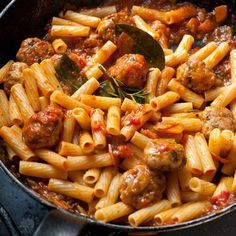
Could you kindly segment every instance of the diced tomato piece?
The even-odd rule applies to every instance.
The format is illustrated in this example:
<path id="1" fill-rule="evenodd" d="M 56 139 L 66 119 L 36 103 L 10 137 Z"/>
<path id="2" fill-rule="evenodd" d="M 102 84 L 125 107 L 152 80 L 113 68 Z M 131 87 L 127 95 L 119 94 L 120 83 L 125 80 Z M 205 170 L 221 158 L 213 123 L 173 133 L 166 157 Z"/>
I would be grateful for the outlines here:
<path id="1" fill-rule="evenodd" d="M 93 132 L 97 132 L 100 131 L 105 135 L 106 134 L 106 130 L 103 124 L 99 121 L 94 121 L 93 126 L 92 124 L 92 128 Z"/>
<path id="2" fill-rule="evenodd" d="M 216 196 L 211 198 L 211 200 L 212 204 L 219 205 L 225 205 L 227 202 L 229 198 L 230 194 L 228 191 L 223 191 L 218 195 Z"/>
<path id="3" fill-rule="evenodd" d="M 141 119 L 138 117 L 131 117 L 130 119 L 130 123 L 136 126 L 142 125 L 141 124 Z"/>

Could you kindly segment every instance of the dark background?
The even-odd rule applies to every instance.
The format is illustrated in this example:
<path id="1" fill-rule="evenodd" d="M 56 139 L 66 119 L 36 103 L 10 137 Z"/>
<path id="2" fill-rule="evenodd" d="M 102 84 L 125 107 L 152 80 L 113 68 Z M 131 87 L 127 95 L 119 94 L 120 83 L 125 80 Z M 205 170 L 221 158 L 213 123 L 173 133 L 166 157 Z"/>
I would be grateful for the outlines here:
<path id="1" fill-rule="evenodd" d="M 15 223 L 17 227 L 19 232 L 24 236 L 31 236 L 43 218 L 47 211 L 46 207 L 42 206 L 41 204 L 30 198 L 28 201 L 23 201 L 25 193 L 18 187 L 8 178 L 4 176 L 0 176 L 0 202 L 3 206 L 7 206 L 9 204 L 15 204 L 10 202 L 12 198 L 17 199 L 17 204 L 13 207 L 10 208 L 15 210 L 10 212 L 9 211 L 10 215 L 14 215 Z M 157 234 L 163 236 L 185 236 L 189 235 L 194 236 L 202 235 L 203 236 L 221 236 L 223 235 L 232 236 L 236 235 L 236 212 L 226 215 L 219 219 L 212 222 L 201 225 L 193 228 L 182 230 L 175 232 L 163 233 Z M 103 229 L 91 228 L 89 233 L 83 233 L 83 235 L 108 235 L 110 234 Z M 0 236 L 10 236 L 9 231 L 6 226 L 0 218 Z M 0 12 L 9 1 L 11 0 L 0 0 Z M 11 196 L 10 196 L 4 192 L 4 186 L 11 189 Z M 66 234 L 65 236 L 71 236 Z"/>

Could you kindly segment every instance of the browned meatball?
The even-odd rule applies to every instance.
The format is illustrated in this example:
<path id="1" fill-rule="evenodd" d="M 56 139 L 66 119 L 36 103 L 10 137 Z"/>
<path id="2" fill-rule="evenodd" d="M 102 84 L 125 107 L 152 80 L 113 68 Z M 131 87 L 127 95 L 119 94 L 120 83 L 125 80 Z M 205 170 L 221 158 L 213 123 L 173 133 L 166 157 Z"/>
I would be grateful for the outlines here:
<path id="1" fill-rule="evenodd" d="M 58 143 L 60 134 L 62 130 L 63 124 L 63 113 L 60 109 L 49 106 L 42 111 L 41 111 L 31 116 L 31 117 L 25 125 L 23 129 L 23 138 L 26 144 L 31 148 L 46 148 L 54 146 Z"/>
<path id="2" fill-rule="evenodd" d="M 120 11 L 120 12 L 112 14 L 106 17 L 102 20 L 98 26 L 97 30 L 99 35 L 101 39 L 105 41 L 105 42 L 109 40 L 113 41 L 115 44 L 117 41 L 117 37 L 115 33 L 115 24 L 130 24 L 130 25 L 134 24 L 133 18 L 128 15 L 127 11 Z"/>
<path id="3" fill-rule="evenodd" d="M 157 139 L 149 142 L 144 150 L 144 160 L 148 167 L 154 170 L 167 171 L 171 171 L 176 170 L 183 164 L 184 158 L 184 149 L 182 145 L 181 144 L 177 144 L 175 141 L 166 139 Z"/>
<path id="4" fill-rule="evenodd" d="M 139 165 L 134 168 L 127 171 L 123 174 L 120 187 L 120 197 L 122 201 L 126 204 L 130 205 L 138 209 L 145 207 L 161 198 L 163 193 L 165 189 L 165 176 L 161 172 L 155 171 L 151 171 L 147 166 L 143 165 Z"/>
<path id="5" fill-rule="evenodd" d="M 12 86 L 16 84 L 17 83 L 23 83 L 23 76 L 22 74 L 23 70 L 27 68 L 28 67 L 27 64 L 20 62 L 14 62 L 10 67 L 4 80 L 4 89 L 9 95 Z"/>
<path id="6" fill-rule="evenodd" d="M 31 65 L 36 62 L 38 63 L 45 59 L 49 58 L 54 55 L 54 51 L 53 48 L 50 43 L 47 42 L 39 39 L 37 38 L 28 38 L 23 41 L 20 48 L 17 53 L 16 57 L 19 61 L 24 62 L 29 65 Z"/>
<path id="7" fill-rule="evenodd" d="M 217 78 L 214 72 L 206 67 L 204 62 L 196 60 L 192 60 L 184 64 L 177 69 L 177 80 L 178 80 L 185 86 L 198 93 L 201 93 L 212 88 L 216 83 L 217 82 Z"/>
<path id="8" fill-rule="evenodd" d="M 200 114 L 200 119 L 203 121 L 202 132 L 206 137 L 209 137 L 210 132 L 215 128 L 219 128 L 221 130 L 230 130 L 234 131 L 235 127 L 235 125 L 232 112 L 228 109 L 224 107 L 206 107 L 204 111 Z"/>
<path id="9" fill-rule="evenodd" d="M 137 54 L 125 54 L 125 55 L 119 58 L 113 66 L 109 69 L 108 73 L 112 76 L 119 80 L 125 85 L 128 87 L 133 88 L 141 88 L 144 86 L 145 80 L 145 76 L 147 72 L 147 67 L 146 62 L 144 56 Z"/>

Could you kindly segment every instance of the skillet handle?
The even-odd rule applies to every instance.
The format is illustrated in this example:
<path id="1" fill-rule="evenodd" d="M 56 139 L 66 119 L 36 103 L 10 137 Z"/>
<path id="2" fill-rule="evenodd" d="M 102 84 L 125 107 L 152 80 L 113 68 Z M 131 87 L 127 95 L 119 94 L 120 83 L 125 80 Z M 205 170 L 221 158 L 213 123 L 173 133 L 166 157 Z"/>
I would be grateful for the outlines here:
<path id="1" fill-rule="evenodd" d="M 40 224 L 36 230 L 33 236 L 53 236 L 51 235 L 64 236 L 66 235 L 71 236 L 76 236 L 81 235 L 81 232 L 86 224 L 86 222 L 82 221 L 79 220 L 78 217 L 74 217 L 55 209 L 56 210 L 51 210 L 45 217 Z"/>
<path id="2" fill-rule="evenodd" d="M 35 230 L 48 211 L 48 208 L 32 197 L 20 186 L 20 182 L 18 185 L 18 180 L 10 174 L 8 169 L 4 165 L 0 160 L 0 191 L 1 189 L 0 200 L 1 205 L 0 212 L 0 218 L 4 223 L 11 235 L 17 235 L 17 233 L 21 235 L 28 236 L 32 235 Z"/>
<path id="3" fill-rule="evenodd" d="M 77 217 L 70 217 L 70 215 L 54 209 L 52 210 L 41 203 L 37 200 L 32 197 L 26 192 L 17 179 L 11 175 L 8 169 L 4 165 L 0 160 L 0 187 L 1 191 L 0 198 L 0 218 L 4 223 L 10 234 L 14 236 L 18 236 L 22 235 L 27 236 L 35 235 L 36 236 L 63 235 L 74 236 L 78 235 L 80 231 L 85 224 L 85 222 L 79 221 Z"/>

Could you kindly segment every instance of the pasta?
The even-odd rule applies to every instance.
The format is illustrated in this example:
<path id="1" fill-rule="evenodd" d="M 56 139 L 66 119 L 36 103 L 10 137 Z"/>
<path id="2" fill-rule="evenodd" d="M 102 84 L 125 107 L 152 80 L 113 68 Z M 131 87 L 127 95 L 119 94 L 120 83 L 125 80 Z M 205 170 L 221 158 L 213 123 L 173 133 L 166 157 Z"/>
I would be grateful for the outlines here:
<path id="1" fill-rule="evenodd" d="M 83 26 L 77 26 L 59 25 L 53 25 L 51 29 L 51 36 L 54 37 L 85 37 L 89 35 L 90 29 L 89 27 Z"/>
<path id="2" fill-rule="evenodd" d="M 37 177 L 40 178 L 48 178 L 46 179 L 53 178 L 66 179 L 67 177 L 67 172 L 61 170 L 54 167 L 50 165 L 41 163 L 26 161 L 20 161 L 19 172 L 24 175 Z"/>
<path id="3" fill-rule="evenodd" d="M 11 60 L 7 62 L 4 66 L 0 68 L 0 82 L 1 84 L 4 80 L 7 74 L 7 73 L 9 70 L 11 66 L 14 62 L 15 61 Z"/>
<path id="4" fill-rule="evenodd" d="M 159 39 L 160 36 L 158 35 L 157 31 L 154 31 L 140 16 L 136 15 L 134 16 L 133 17 L 133 18 L 137 27 L 142 30 L 146 32 L 151 35 L 154 39 Z"/>
<path id="5" fill-rule="evenodd" d="M 31 67 L 31 69 L 33 72 L 35 79 L 36 79 L 39 90 L 41 91 L 44 96 L 49 97 L 54 90 L 54 89 L 49 80 L 45 75 L 43 69 L 42 71 L 42 67 L 37 63 L 34 63 Z"/>
<path id="6" fill-rule="evenodd" d="M 180 96 L 177 93 L 169 91 L 162 95 L 158 97 L 151 99 L 150 103 L 152 107 L 155 111 L 158 111 L 172 104 L 178 100 L 179 100 Z"/>
<path id="7" fill-rule="evenodd" d="M 111 182 L 115 172 L 114 169 L 114 167 L 106 167 L 102 169 L 101 174 L 94 188 L 94 195 L 99 198 L 106 196 L 107 193 Z"/>
<path id="8" fill-rule="evenodd" d="M 194 138 L 193 136 L 189 135 L 187 138 L 187 140 L 185 146 L 185 155 L 187 159 L 187 166 L 193 174 L 201 175 L 203 172 L 203 167 L 201 161 L 201 160 L 198 154 L 197 149 Z"/>
<path id="9" fill-rule="evenodd" d="M 115 44 L 110 41 L 107 41 L 101 48 L 94 56 L 92 59 L 92 62 L 95 63 L 103 64 L 115 51 L 117 48 Z"/>
<path id="10" fill-rule="evenodd" d="M 161 71 L 157 68 L 153 68 L 149 73 L 148 75 L 146 87 L 146 91 L 148 94 L 147 98 L 146 99 L 148 103 L 152 98 L 154 98 L 156 95 L 157 85 L 159 78 L 161 74 Z"/>
<path id="11" fill-rule="evenodd" d="M 87 112 L 82 108 L 75 108 L 72 110 L 72 114 L 75 119 L 78 123 L 82 129 L 89 130 L 90 130 L 91 126 L 91 120 Z"/>
<path id="12" fill-rule="evenodd" d="M 109 110 L 107 109 L 111 106 L 116 106 L 120 107 L 121 105 L 121 99 L 119 98 L 113 98 L 105 97 L 90 95 L 82 95 L 81 98 L 81 102 L 87 105 L 88 106 L 95 108 L 98 108 L 104 110 Z"/>
<path id="13" fill-rule="evenodd" d="M 63 157 L 56 153 L 49 150 L 43 149 L 39 149 L 35 151 L 36 156 L 50 164 L 60 169 L 65 170 L 67 169 L 67 159 Z"/>
<path id="14" fill-rule="evenodd" d="M 107 0 L 98 7 L 92 8 L 79 8 L 69 5 L 48 22 L 46 35 L 40 39 L 34 36 L 23 41 L 16 55 L 16 60 L 6 61 L 0 69 L 0 136 L 3 142 L 4 162 L 10 168 L 16 170 L 16 176 L 26 176 L 25 180 L 32 189 L 54 204 L 76 214 L 82 214 L 100 221 L 116 224 L 128 224 L 132 227 L 146 226 L 169 225 L 189 221 L 210 213 L 218 213 L 222 208 L 234 203 L 236 194 L 236 83 L 236 52 L 230 26 L 224 26 L 227 16 L 227 5 L 216 6 L 211 12 L 192 4 L 161 1 L 136 1 L 137 6 L 131 1 L 113 2 Z"/>
<path id="15" fill-rule="evenodd" d="M 81 147 L 79 145 L 73 144 L 69 142 L 62 141 L 59 146 L 58 151 L 59 154 L 63 156 L 75 156 L 84 155 L 85 152 L 83 152 Z"/>
<path id="16" fill-rule="evenodd" d="M 92 27 L 95 27 L 96 28 L 100 22 L 100 19 L 99 18 L 86 15 L 80 14 L 69 10 L 64 14 L 64 18 L 80 24 Z"/>
<path id="17" fill-rule="evenodd" d="M 22 160 L 27 161 L 33 158 L 35 155 L 26 145 L 22 140 L 22 132 L 20 128 L 14 125 L 11 128 L 4 126 L 0 129 L 0 135 L 4 140 L 12 149 Z"/>
<path id="18" fill-rule="evenodd" d="M 89 132 L 87 131 L 83 131 L 81 134 L 79 142 L 81 148 L 84 153 L 89 153 L 93 152 L 94 148 L 95 148 L 93 139 L 92 138 Z"/>
<path id="19" fill-rule="evenodd" d="M 129 223 L 133 226 L 137 227 L 138 226 L 146 221 L 148 222 L 149 221 L 158 213 L 169 209 L 171 206 L 170 202 L 167 200 L 163 200 L 149 207 L 145 208 L 144 208 L 133 213 L 128 217 Z"/>
<path id="20" fill-rule="evenodd" d="M 189 185 L 191 190 L 198 193 L 203 195 L 207 195 L 212 196 L 216 188 L 216 186 L 212 183 L 210 183 L 206 181 L 200 179 L 196 177 L 194 177 L 190 179 Z"/>
<path id="21" fill-rule="evenodd" d="M 201 133 L 197 133 L 194 138 L 195 139 L 195 143 L 197 151 L 201 161 L 203 170 L 205 175 L 210 175 L 216 172 L 216 167 L 213 160 L 205 139 L 203 135 Z"/>
<path id="22" fill-rule="evenodd" d="M 62 136 L 62 140 L 66 142 L 72 142 L 74 132 L 75 128 L 75 122 L 76 122 L 72 114 L 72 111 L 70 110 L 66 112 L 66 116 L 65 117 L 63 131 Z"/>
<path id="23" fill-rule="evenodd" d="M 50 100 L 63 107 L 69 109 L 73 109 L 78 107 L 81 108 L 85 109 L 87 112 L 91 112 L 91 107 L 84 104 L 71 97 L 70 97 L 64 93 L 59 91 L 54 91 L 52 95 L 50 96 Z"/>
<path id="24" fill-rule="evenodd" d="M 121 175 L 122 174 L 118 173 L 113 178 L 111 182 L 106 196 L 102 197 L 98 202 L 96 206 L 96 209 L 101 209 L 114 204 L 117 202 L 119 195 L 119 188 L 121 180 Z"/>
<path id="25" fill-rule="evenodd" d="M 98 210 L 95 213 L 95 219 L 105 222 L 108 222 L 116 219 L 129 214 L 132 212 L 133 212 L 133 208 L 127 205 L 122 202 L 121 202 L 114 204 Z"/>
<path id="26" fill-rule="evenodd" d="M 105 126 L 104 115 L 103 111 L 99 109 L 96 109 L 92 112 L 91 119 L 92 134 L 94 145 L 95 147 L 101 149 L 105 147 L 106 145 L 106 138 L 105 134 L 106 134 Z"/>
<path id="27" fill-rule="evenodd" d="M 24 81 L 25 91 L 32 107 L 34 111 L 35 112 L 40 111 L 41 106 L 40 108 L 39 95 L 36 80 L 35 80 L 33 71 L 30 69 L 26 69 L 23 71 Z"/>
<path id="28" fill-rule="evenodd" d="M 99 17 L 104 17 L 106 16 L 117 12 L 116 7 L 117 6 L 107 6 L 103 7 L 100 7 L 92 9 L 87 9 L 81 10 L 81 13 L 85 15 L 89 15 Z"/>
<path id="29" fill-rule="evenodd" d="M 17 84 L 13 86 L 11 90 L 12 94 L 13 97 L 16 103 L 18 108 L 20 111 L 21 115 L 23 118 L 24 122 L 26 122 L 34 113 L 33 109 L 30 104 L 29 100 L 22 85 L 21 84 Z"/>
<path id="30" fill-rule="evenodd" d="M 156 94 L 158 96 L 163 95 L 166 90 L 168 86 L 169 81 L 172 79 L 175 73 L 175 71 L 172 67 L 168 67 L 166 66 L 162 71 L 159 81 L 158 80 Z"/>
<path id="31" fill-rule="evenodd" d="M 51 192 L 52 191 L 66 195 L 74 198 L 82 200 L 86 202 L 91 202 L 93 198 L 93 190 L 92 188 L 67 181 L 59 179 L 53 178 L 52 177 L 49 181 L 48 188 Z"/>
<path id="32" fill-rule="evenodd" d="M 95 168 L 91 169 L 88 170 L 84 173 L 83 178 L 84 183 L 89 184 L 93 184 L 97 182 L 99 178 L 101 171 L 101 169 Z"/>
<path id="33" fill-rule="evenodd" d="M 120 131 L 120 108 L 117 106 L 111 106 L 108 110 L 107 116 L 106 129 L 109 134 L 114 135 L 114 136 L 119 135 Z"/>
<path id="34" fill-rule="evenodd" d="M 194 203 L 181 207 L 181 209 L 177 211 L 177 212 L 173 214 L 171 218 L 177 223 L 182 222 L 193 219 L 200 216 L 205 213 L 210 209 L 211 205 L 209 201 L 202 201 Z"/>
<path id="35" fill-rule="evenodd" d="M 5 93 L 4 90 L 0 90 L 0 108 L 2 115 L 3 123 L 2 121 L 3 125 L 10 126 L 11 123 L 9 109 L 9 102 Z"/>
<path id="36" fill-rule="evenodd" d="M 68 166 L 68 170 L 84 170 L 92 168 L 97 168 L 104 167 L 108 166 L 113 165 L 113 161 L 109 154 L 96 154 L 98 155 L 82 156 L 68 156 L 67 161 Z"/>
<path id="37" fill-rule="evenodd" d="M 61 39 L 55 39 L 52 44 L 53 47 L 55 51 L 56 52 L 60 54 L 62 54 L 66 52 L 67 48 L 67 46 L 65 42 Z"/>
<path id="38" fill-rule="evenodd" d="M 185 101 L 188 102 L 192 102 L 193 106 L 197 108 L 200 108 L 204 102 L 204 99 L 200 96 L 197 94 L 186 88 L 178 82 L 175 80 L 173 79 L 169 82 L 168 87 L 171 91 L 173 91 L 179 93 L 180 97 Z"/>
<path id="39" fill-rule="evenodd" d="M 94 93 L 96 90 L 97 89 L 98 89 L 100 85 L 98 81 L 94 78 L 93 77 L 91 78 L 78 89 L 78 90 L 70 97 L 75 98 L 79 100 L 81 96 L 81 95 L 86 94 L 90 95 Z"/>
<path id="40" fill-rule="evenodd" d="M 179 187 L 178 176 L 177 172 L 171 172 L 173 173 L 169 173 L 167 177 L 167 190 L 166 192 L 167 198 L 173 207 L 177 206 L 181 204 L 180 189 Z"/>

